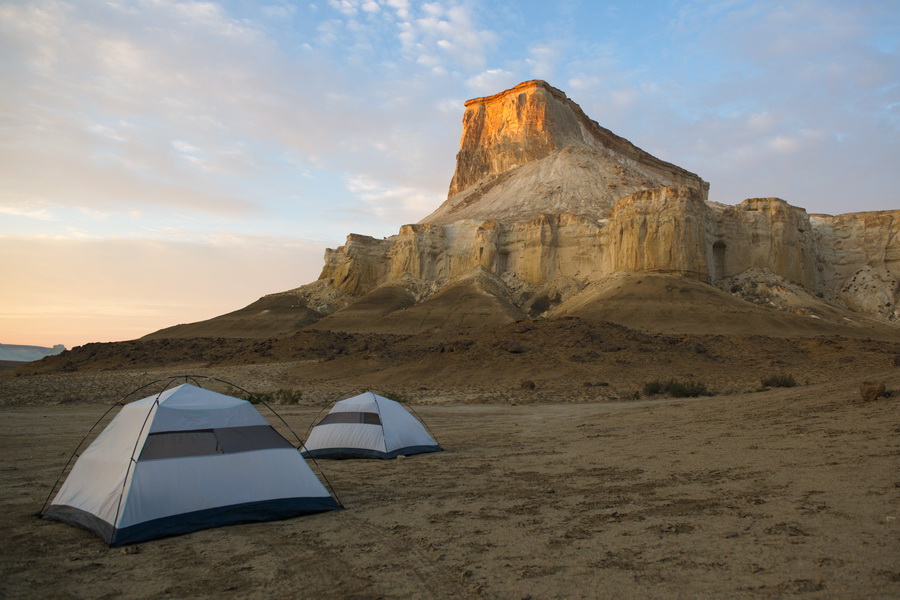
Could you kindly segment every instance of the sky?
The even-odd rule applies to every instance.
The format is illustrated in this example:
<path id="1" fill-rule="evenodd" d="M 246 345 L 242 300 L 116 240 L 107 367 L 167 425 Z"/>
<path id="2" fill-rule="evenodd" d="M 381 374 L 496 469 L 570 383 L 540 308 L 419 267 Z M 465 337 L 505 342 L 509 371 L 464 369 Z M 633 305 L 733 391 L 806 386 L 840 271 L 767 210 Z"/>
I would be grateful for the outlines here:
<path id="1" fill-rule="evenodd" d="M 325 249 L 340 246 L 350 232 L 385 238 L 432 212 L 445 199 L 455 164 L 465 99 L 494 94 L 529 79 L 542 79 L 562 90 L 595 121 L 654 155 L 697 173 L 711 184 L 710 200 L 733 205 L 747 198 L 777 196 L 814 214 L 900 209 L 900 0 L 592 0 L 320 0 L 314 1 L 0 0 L 0 343 L 49 346 L 134 339 L 161 328 L 210 318 L 242 307 L 267 294 L 296 288 L 319 277 Z"/>

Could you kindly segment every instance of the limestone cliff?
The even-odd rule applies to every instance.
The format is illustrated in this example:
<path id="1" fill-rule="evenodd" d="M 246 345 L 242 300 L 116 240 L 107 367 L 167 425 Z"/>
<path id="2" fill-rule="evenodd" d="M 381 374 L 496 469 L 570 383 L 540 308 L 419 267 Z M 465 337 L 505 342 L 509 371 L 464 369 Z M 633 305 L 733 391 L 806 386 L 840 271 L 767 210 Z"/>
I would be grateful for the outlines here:
<path id="1" fill-rule="evenodd" d="M 502 93 L 466 101 L 459 154 L 447 201 L 417 224 L 401 226 L 399 234 L 383 241 L 351 234 L 344 247 L 328 251 L 321 279 L 329 290 L 344 293 L 344 304 L 386 285 L 407 290 L 411 302 L 420 303 L 444 286 L 481 272 L 504 283 L 514 305 L 535 317 L 563 304 L 587 288 L 620 273 L 650 273 L 682 276 L 713 285 L 767 306 L 796 306 L 798 302 L 773 302 L 773 290 L 806 290 L 809 298 L 840 304 L 862 314 L 888 321 L 900 321 L 900 211 L 812 216 L 778 198 L 752 198 L 732 207 L 708 201 L 709 186 L 699 176 L 652 156 L 588 118 L 565 94 L 542 81 L 528 81 Z"/>
<path id="2" fill-rule="evenodd" d="M 594 314 L 606 319 L 628 318 L 630 326 L 640 325 L 641 313 L 632 307 L 639 294 L 678 289 L 704 306 L 693 320 L 702 330 L 705 312 L 717 303 L 726 314 L 759 315 L 760 308 L 736 309 L 744 300 L 769 308 L 780 308 L 796 321 L 788 330 L 816 332 L 817 322 L 848 323 L 864 318 L 880 319 L 874 330 L 900 319 L 900 211 L 811 216 L 779 198 L 751 198 L 733 207 L 708 201 L 708 185 L 699 176 L 654 157 L 590 120 L 565 94 L 541 81 L 529 81 L 496 95 L 467 101 L 460 149 L 447 201 L 417 224 L 402 225 L 397 235 L 382 240 L 352 233 L 342 247 L 327 250 L 319 281 L 279 295 L 292 299 L 277 305 L 299 309 L 297 327 L 415 333 L 423 329 L 507 322 L 524 316 Z M 630 274 L 654 279 L 653 285 L 629 288 L 622 279 Z M 658 281 L 659 276 L 691 281 L 674 287 Z M 618 304 L 622 310 L 593 310 L 599 304 Z M 754 331 L 749 321 L 742 330 Z"/>
<path id="3" fill-rule="evenodd" d="M 842 214 L 837 216 L 815 215 L 810 219 L 815 228 L 817 260 L 820 267 L 819 290 L 827 297 L 836 299 L 853 310 L 887 320 L 900 322 L 900 235 L 900 211 L 877 211 L 871 212 Z"/>
<path id="4" fill-rule="evenodd" d="M 368 273 L 363 286 L 358 277 L 352 290 L 357 294 L 393 282 L 417 282 L 419 300 L 429 297 L 429 292 L 480 269 L 493 275 L 506 283 L 517 305 L 535 317 L 567 300 L 587 286 L 623 272 L 678 275 L 730 289 L 734 278 L 748 272 L 764 272 L 825 299 L 837 301 L 858 312 L 887 320 L 896 320 L 900 255 L 898 249 L 899 211 L 811 219 L 805 211 L 776 198 L 749 199 L 734 207 L 705 202 L 697 188 L 669 186 L 632 194 L 618 201 L 606 219 L 597 220 L 569 213 L 542 214 L 528 221 L 463 220 L 447 225 L 421 224 L 403 226 L 397 237 L 375 242 L 362 263 L 362 253 L 349 254 L 334 272 Z"/>
<path id="5" fill-rule="evenodd" d="M 464 219 L 530 220 L 540 214 L 567 213 L 603 219 L 619 199 L 635 192 L 670 185 L 680 185 L 696 188 L 706 198 L 708 184 L 695 174 L 652 156 L 588 118 L 581 109 L 562 92 L 543 81 L 536 80 L 522 83 L 507 91 L 466 102 L 461 143 L 447 201 L 419 223 L 447 224 Z"/>

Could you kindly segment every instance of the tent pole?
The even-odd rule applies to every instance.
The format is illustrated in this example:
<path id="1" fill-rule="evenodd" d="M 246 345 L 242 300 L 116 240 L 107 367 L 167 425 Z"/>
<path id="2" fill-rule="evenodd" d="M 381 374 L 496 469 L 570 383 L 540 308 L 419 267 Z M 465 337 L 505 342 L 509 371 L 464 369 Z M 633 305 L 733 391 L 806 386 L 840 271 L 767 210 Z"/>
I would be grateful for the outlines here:
<path id="1" fill-rule="evenodd" d="M 439 448 L 444 449 L 440 443 L 437 438 L 431 430 L 426 421 L 422 419 L 411 405 L 407 404 L 406 406 L 409 408 L 419 421 L 425 428 L 432 437 L 437 443 Z"/>

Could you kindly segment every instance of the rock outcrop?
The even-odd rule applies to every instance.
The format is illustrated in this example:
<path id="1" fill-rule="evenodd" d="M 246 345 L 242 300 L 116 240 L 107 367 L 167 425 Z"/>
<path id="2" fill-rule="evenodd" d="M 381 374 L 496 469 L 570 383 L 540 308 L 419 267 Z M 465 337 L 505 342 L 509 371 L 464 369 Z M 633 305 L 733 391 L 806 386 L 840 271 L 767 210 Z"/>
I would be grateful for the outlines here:
<path id="1" fill-rule="evenodd" d="M 493 219 L 509 222 L 533 219 L 541 214 L 569 213 L 592 218 L 603 218 L 620 198 L 636 192 L 668 185 L 680 185 L 697 189 L 706 198 L 709 186 L 697 175 L 652 156 L 588 118 L 581 109 L 561 91 L 542 81 L 528 81 L 495 95 L 467 101 L 460 147 L 447 201 L 419 223 L 443 225 L 466 219 Z"/>
<path id="2" fill-rule="evenodd" d="M 900 322 L 900 234 L 900 211 L 874 211 L 833 216 L 825 215 L 813 215 L 811 219 L 815 232 L 816 251 L 820 272 L 818 289 L 825 297 L 835 299 L 855 311 L 890 321 Z"/>
<path id="3" fill-rule="evenodd" d="M 650 155 L 592 121 L 564 93 L 541 81 L 529 81 L 494 96 L 467 101 L 460 149 L 447 200 L 429 216 L 384 240 L 351 233 L 342 247 L 327 250 L 319 281 L 282 294 L 304 310 L 302 326 L 331 329 L 407 332 L 465 324 L 505 322 L 531 315 L 601 314 L 587 306 L 593 301 L 617 302 L 636 292 L 622 286 L 622 274 L 684 277 L 706 288 L 681 287 L 710 306 L 745 301 L 801 316 L 851 323 L 853 314 L 887 323 L 900 320 L 900 211 L 815 216 L 778 198 L 751 198 L 733 207 L 708 201 L 709 185 L 695 174 Z"/>

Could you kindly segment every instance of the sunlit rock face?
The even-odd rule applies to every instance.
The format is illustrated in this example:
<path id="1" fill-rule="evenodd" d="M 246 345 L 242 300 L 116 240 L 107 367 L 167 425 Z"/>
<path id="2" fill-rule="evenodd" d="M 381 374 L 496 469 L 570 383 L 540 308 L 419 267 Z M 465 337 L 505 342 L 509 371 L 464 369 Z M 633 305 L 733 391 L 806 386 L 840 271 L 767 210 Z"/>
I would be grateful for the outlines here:
<path id="1" fill-rule="evenodd" d="M 447 286 L 462 282 L 479 293 L 501 298 L 505 319 L 518 310 L 537 317 L 590 286 L 621 273 L 655 273 L 687 277 L 728 290 L 739 277 L 742 289 L 747 287 L 747 274 L 764 273 L 767 285 L 776 280 L 875 318 L 897 322 L 900 272 L 900 211 L 811 216 L 779 198 L 752 198 L 732 207 L 708 201 L 709 185 L 696 175 L 650 155 L 592 121 L 564 93 L 541 81 L 528 81 L 497 95 L 467 101 L 460 149 L 448 199 L 420 223 L 402 226 L 398 234 L 383 240 L 352 234 L 345 245 L 327 252 L 320 281 L 300 289 L 312 306 L 344 307 L 388 285 L 392 292 L 369 297 L 368 303 L 382 296 L 423 303 Z M 406 331 L 412 326 L 400 324 L 399 311 L 389 322 Z M 443 294 L 443 302 L 466 295 Z"/>
<path id="2" fill-rule="evenodd" d="M 605 218 L 617 200 L 636 192 L 668 185 L 680 185 L 696 188 L 705 198 L 709 185 L 695 174 L 652 156 L 588 118 L 581 109 L 561 91 L 542 81 L 528 81 L 504 92 L 466 102 L 462 135 L 455 173 L 451 182 L 447 202 L 419 223 L 447 224 L 463 219 L 529 220 L 540 214 L 568 213 L 595 218 Z"/>
<path id="3" fill-rule="evenodd" d="M 359 295 L 365 293 L 384 282 L 388 273 L 389 265 L 386 259 L 392 245 L 392 241 L 380 240 L 367 236 L 356 234 L 349 234 L 344 245 L 336 249 L 326 249 L 325 263 L 319 279 L 328 281 L 330 285 L 340 291 L 350 295 Z"/>

